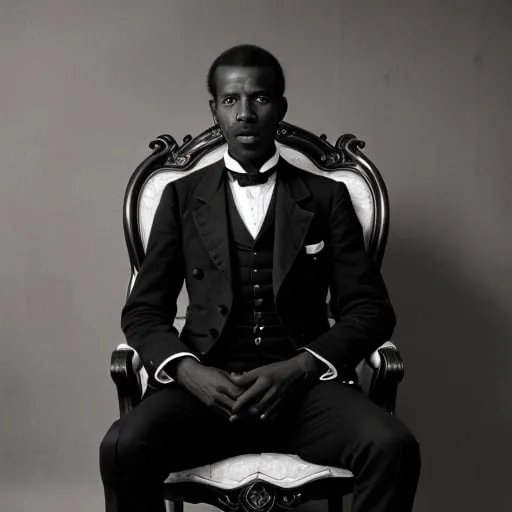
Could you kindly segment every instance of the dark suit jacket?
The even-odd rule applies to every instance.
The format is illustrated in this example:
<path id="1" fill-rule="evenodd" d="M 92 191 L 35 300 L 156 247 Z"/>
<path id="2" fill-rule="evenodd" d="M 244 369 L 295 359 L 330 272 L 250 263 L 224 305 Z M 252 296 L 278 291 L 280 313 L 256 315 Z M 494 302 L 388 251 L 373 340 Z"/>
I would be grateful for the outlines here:
<path id="1" fill-rule="evenodd" d="M 273 282 L 277 312 L 288 335 L 297 348 L 307 346 L 336 366 L 340 370 L 344 367 L 353 367 L 390 337 L 396 321 L 380 273 L 365 251 L 362 229 L 355 214 L 347 188 L 344 184 L 297 169 L 281 158 L 277 169 Z M 232 308 L 231 268 L 224 181 L 224 161 L 220 161 L 167 185 L 156 212 L 145 258 L 133 289 L 122 312 L 122 326 L 129 344 L 138 351 L 150 376 L 166 358 L 181 352 L 192 352 L 201 357 L 219 340 Z M 177 311 L 176 301 L 185 279 L 190 301 L 185 325 L 180 336 L 172 325 Z M 329 329 L 325 299 L 329 286 L 331 291 L 331 310 L 337 322 Z M 306 254 L 305 245 L 325 242 L 325 248 L 316 255 Z"/>

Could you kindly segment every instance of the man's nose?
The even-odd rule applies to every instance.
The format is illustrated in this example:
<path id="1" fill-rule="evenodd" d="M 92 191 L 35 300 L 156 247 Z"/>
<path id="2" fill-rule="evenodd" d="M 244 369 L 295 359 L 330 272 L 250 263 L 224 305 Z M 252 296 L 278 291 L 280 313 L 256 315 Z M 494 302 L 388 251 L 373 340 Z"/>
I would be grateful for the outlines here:
<path id="1" fill-rule="evenodd" d="M 256 113 L 254 111 L 249 101 L 240 101 L 240 108 L 238 112 L 236 117 L 237 121 L 244 122 L 255 122 L 257 119 Z"/>

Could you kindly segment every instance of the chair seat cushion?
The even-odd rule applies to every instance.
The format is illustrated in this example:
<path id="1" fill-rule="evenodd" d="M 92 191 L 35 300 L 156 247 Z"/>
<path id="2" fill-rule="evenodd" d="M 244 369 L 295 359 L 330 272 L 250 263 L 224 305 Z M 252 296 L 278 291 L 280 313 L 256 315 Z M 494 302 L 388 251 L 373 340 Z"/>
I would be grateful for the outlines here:
<path id="1" fill-rule="evenodd" d="M 348 470 L 339 468 L 314 464 L 305 461 L 296 455 L 269 453 L 261 453 L 236 456 L 216 462 L 212 464 L 172 473 L 167 477 L 165 484 L 182 483 L 200 483 L 223 489 L 232 489 L 243 486 L 257 480 L 266 482 L 285 489 L 294 488 L 313 481 L 326 478 L 352 478 L 353 474 Z"/>

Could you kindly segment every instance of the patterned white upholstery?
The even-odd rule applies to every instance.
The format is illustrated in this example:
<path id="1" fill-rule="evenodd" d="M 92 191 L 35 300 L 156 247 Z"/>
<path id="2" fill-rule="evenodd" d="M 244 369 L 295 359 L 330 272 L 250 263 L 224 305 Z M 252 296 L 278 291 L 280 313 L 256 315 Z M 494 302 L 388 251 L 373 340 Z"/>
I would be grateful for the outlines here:
<path id="1" fill-rule="evenodd" d="M 255 480 L 261 480 L 285 489 L 297 487 L 316 480 L 335 477 L 340 478 L 350 478 L 354 475 L 349 471 L 344 469 L 308 463 L 296 455 L 268 453 L 235 456 L 212 464 L 173 473 L 168 476 L 165 483 L 173 483 L 188 482 L 201 483 L 223 489 L 234 489 Z"/>

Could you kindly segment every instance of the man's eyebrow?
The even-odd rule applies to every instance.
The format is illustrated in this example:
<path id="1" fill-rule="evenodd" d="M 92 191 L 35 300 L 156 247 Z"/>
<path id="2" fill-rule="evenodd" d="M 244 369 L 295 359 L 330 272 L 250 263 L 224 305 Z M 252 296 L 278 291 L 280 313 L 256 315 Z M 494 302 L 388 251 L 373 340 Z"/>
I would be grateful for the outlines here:
<path id="1" fill-rule="evenodd" d="M 269 96 L 272 94 L 271 91 L 264 89 L 260 89 L 262 90 L 259 90 L 251 92 L 251 95 L 264 95 Z"/>
<path id="2" fill-rule="evenodd" d="M 253 98 L 258 96 L 262 96 L 271 97 L 273 92 L 265 89 L 261 89 L 261 90 L 250 91 L 248 94 L 249 97 Z M 230 91 L 229 89 L 223 91 L 218 94 L 219 98 L 234 97 L 239 98 L 241 93 L 238 91 Z"/>

